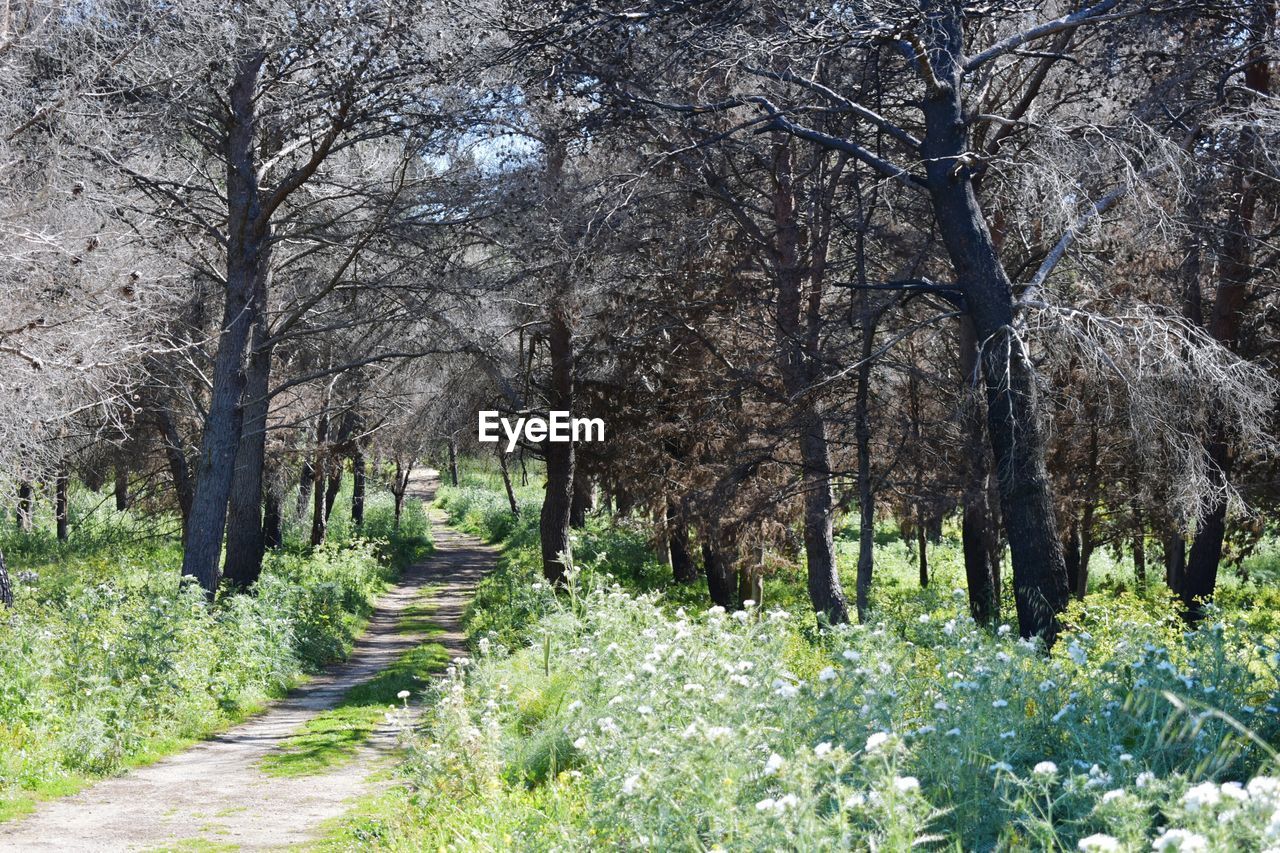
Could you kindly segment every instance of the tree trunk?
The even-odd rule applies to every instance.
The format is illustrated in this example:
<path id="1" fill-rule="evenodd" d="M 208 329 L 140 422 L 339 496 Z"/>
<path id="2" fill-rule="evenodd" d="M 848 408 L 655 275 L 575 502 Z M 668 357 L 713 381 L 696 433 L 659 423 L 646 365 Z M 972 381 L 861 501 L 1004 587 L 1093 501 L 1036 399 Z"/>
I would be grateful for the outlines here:
<path id="1" fill-rule="evenodd" d="M 855 432 L 859 497 L 859 552 L 856 577 L 856 608 L 859 622 L 866 622 L 869 610 L 869 598 L 874 566 L 875 508 L 875 495 L 870 450 L 871 439 L 869 406 L 871 363 L 876 322 L 870 315 L 864 315 L 862 323 L 862 338 L 858 368 L 855 401 Z"/>
<path id="2" fill-rule="evenodd" d="M 255 295 L 251 352 L 246 369 L 246 377 L 241 406 L 243 421 L 229 501 L 223 576 L 237 588 L 246 589 L 259 579 L 266 547 L 263 528 L 263 481 L 270 396 L 269 390 L 272 348 L 264 344 L 269 333 L 267 323 L 265 281 Z"/>
<path id="3" fill-rule="evenodd" d="M 188 532 L 185 543 L 182 576 L 193 576 L 211 598 L 217 590 L 219 566 L 236 455 L 243 423 L 241 405 L 245 381 L 243 363 L 252 321 L 251 302 L 269 262 L 269 224 L 263 216 L 255 158 L 255 100 L 258 77 L 265 56 L 260 52 L 240 59 L 228 98 L 229 117 L 226 135 L 228 220 L 227 227 L 225 305 L 212 376 L 212 388 L 203 431 Z"/>
<path id="4" fill-rule="evenodd" d="M 115 467 L 114 490 L 115 507 L 118 512 L 126 511 L 130 506 L 129 483 L 129 473 L 127 465 L 118 462 Z"/>
<path id="5" fill-rule="evenodd" d="M 736 604 L 735 598 L 737 590 L 733 565 L 735 561 L 734 556 L 729 550 L 727 541 L 713 530 L 706 533 L 702 545 L 703 558 L 709 593 L 713 603 L 727 609 L 733 609 Z"/>
<path id="6" fill-rule="evenodd" d="M 166 405 L 160 405 L 155 412 L 180 514 L 182 526 L 182 537 L 185 544 L 190 525 L 194 488 L 183 442 L 172 414 Z"/>
<path id="7" fill-rule="evenodd" d="M 18 487 L 16 519 L 19 530 L 24 533 L 30 533 L 33 528 L 34 519 L 33 504 L 33 485 L 28 481 L 22 481 Z"/>
<path id="8" fill-rule="evenodd" d="M 540 516 L 541 550 L 544 576 L 551 584 L 562 584 L 565 579 L 566 567 L 571 564 L 570 519 L 573 497 L 575 458 L 574 445 L 570 442 L 544 442 L 546 465 L 546 493 Z M 549 396 L 549 409 L 573 412 L 574 399 L 574 359 L 571 331 L 565 305 L 556 305 L 551 312 L 548 347 L 551 363 L 551 386 Z"/>
<path id="9" fill-rule="evenodd" d="M 315 480 L 315 471 L 310 459 L 305 459 L 302 464 L 300 473 L 299 486 L 295 508 L 295 519 L 301 521 L 312 500 L 312 491 Z"/>
<path id="10" fill-rule="evenodd" d="M 792 144 L 789 140 L 774 145 L 774 169 L 776 181 L 773 209 L 777 245 L 775 270 L 777 293 L 775 322 L 780 373 L 787 395 L 797 402 L 795 423 L 798 430 L 804 497 L 804 534 L 809 594 L 813 608 L 821 620 L 833 625 L 848 622 L 847 602 L 838 577 L 833 538 L 834 497 L 832 493 L 830 460 L 825 421 L 817 403 L 808 398 L 818 377 L 813 374 L 820 323 L 821 282 L 819 273 L 811 272 L 810 311 L 802 309 L 803 276 L 798 253 L 799 234 L 792 177 Z"/>
<path id="11" fill-rule="evenodd" d="M 963 417 L 966 445 L 965 483 L 962 499 L 962 546 L 971 615 L 978 624 L 989 625 L 999 619 L 999 604 L 997 550 L 991 542 L 996 538 L 990 503 L 990 470 L 981 400 L 973 390 L 980 381 L 977 340 L 972 321 L 966 317 L 961 317 L 959 327 L 960 362 L 966 400 Z"/>
<path id="12" fill-rule="evenodd" d="M 980 362 L 987 392 L 988 433 L 1000 488 L 1001 513 L 1011 550 L 1019 628 L 1023 637 L 1038 636 L 1051 645 L 1059 632 L 1057 615 L 1068 603 L 1066 571 L 1045 462 L 1035 375 L 1014 325 L 1014 298 L 1011 283 L 1001 264 L 964 163 L 968 120 L 960 95 L 964 91 L 960 63 L 965 54 L 959 3 L 934 10 L 925 25 L 933 73 L 938 82 L 928 85 L 922 104 L 926 127 L 922 150 L 927 182 L 937 225 L 980 342 Z"/>
<path id="13" fill-rule="evenodd" d="M 916 533 L 918 552 L 918 564 L 919 584 L 922 589 L 927 587 L 929 582 L 929 575 L 927 551 L 927 526 L 924 519 L 918 516 Z"/>
<path id="14" fill-rule="evenodd" d="M 518 517 L 520 512 L 510 475 L 506 459 L 506 453 L 498 446 L 496 452 L 498 458 L 501 475 L 504 488 L 512 515 Z"/>
<path id="15" fill-rule="evenodd" d="M 1223 239 L 1218 285 L 1209 322 L 1209 334 L 1233 351 L 1239 353 L 1243 311 L 1248 299 L 1251 281 L 1256 273 L 1253 244 L 1257 203 L 1267 182 L 1257 177 L 1259 158 L 1268 154 L 1259 132 L 1260 122 L 1243 121 L 1239 141 L 1231 172 L 1232 190 L 1228 197 L 1230 204 Z M 1220 426 L 1205 448 L 1221 495 L 1199 526 L 1193 540 L 1179 593 L 1192 622 L 1203 616 L 1203 604 L 1213 597 L 1226 531 L 1226 490 L 1229 485 L 1233 459 L 1226 435 Z M 1254 17 L 1249 22 L 1248 62 L 1244 68 L 1244 82 L 1257 101 L 1270 96 L 1272 87 L 1270 57 L 1274 41 L 1275 3 L 1258 3 L 1253 6 Z"/>
<path id="16" fill-rule="evenodd" d="M 59 541 L 67 541 L 69 534 L 69 474 L 64 471 L 56 473 L 55 482 L 55 513 L 56 535 Z"/>
<path id="17" fill-rule="evenodd" d="M 352 458 L 353 480 L 353 487 L 351 507 L 351 515 L 353 524 L 358 530 L 363 524 L 364 518 L 366 483 L 366 462 L 362 446 L 357 442 Z"/>
<path id="18" fill-rule="evenodd" d="M 666 525 L 671 565 L 675 582 L 681 584 L 694 583 L 698 578 L 698 572 L 690 551 L 689 533 L 688 524 L 675 500 L 668 500 L 666 512 Z"/>
<path id="19" fill-rule="evenodd" d="M 456 435 L 450 434 L 447 441 L 448 463 L 451 486 L 457 487 L 459 483 L 458 450 Z"/>
<path id="20" fill-rule="evenodd" d="M 12 607 L 13 601 L 13 590 L 4 555 L 2 550 L 0 550 L 0 604 L 7 608 Z"/>
<path id="21" fill-rule="evenodd" d="M 1145 541 L 1146 531 L 1142 511 L 1136 500 L 1131 502 L 1132 522 L 1132 546 L 1135 574 L 1135 582 L 1139 590 L 1145 590 L 1147 583 Z"/>
<path id="22" fill-rule="evenodd" d="M 266 489 L 264 497 L 264 508 L 262 528 L 264 546 L 268 549 L 279 549 L 283 544 L 282 521 L 282 497 L 278 486 Z"/>
<path id="23" fill-rule="evenodd" d="M 325 494 L 325 504 L 324 508 L 326 527 L 330 518 L 337 497 L 340 491 L 345 468 L 343 459 L 334 457 L 331 461 L 331 469 Z"/>
<path id="24" fill-rule="evenodd" d="M 1172 592 L 1179 592 L 1184 581 L 1186 558 L 1186 546 L 1182 533 L 1176 529 L 1168 532 L 1163 540 L 1163 551 L 1166 583 Z"/>
<path id="25" fill-rule="evenodd" d="M 327 532 L 326 491 L 323 480 L 318 475 L 313 492 L 313 502 L 312 521 L 310 535 L 310 543 L 312 547 L 317 547 L 324 542 Z"/>
<path id="26" fill-rule="evenodd" d="M 575 468 L 574 479 L 570 510 L 570 526 L 575 529 L 581 529 L 585 527 L 587 514 L 593 507 L 594 503 L 592 494 L 593 486 L 590 478 L 582 472 L 580 468 Z"/>

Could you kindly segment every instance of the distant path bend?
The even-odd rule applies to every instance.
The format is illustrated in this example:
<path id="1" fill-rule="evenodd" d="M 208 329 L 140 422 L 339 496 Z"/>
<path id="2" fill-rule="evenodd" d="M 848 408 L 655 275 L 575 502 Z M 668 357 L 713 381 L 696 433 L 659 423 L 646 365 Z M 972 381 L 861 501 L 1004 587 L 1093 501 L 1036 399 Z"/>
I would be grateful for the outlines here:
<path id="1" fill-rule="evenodd" d="M 388 765 L 397 737 L 391 724 L 378 731 L 352 760 L 332 770 L 309 776 L 271 777 L 259 770 L 259 762 L 319 713 L 337 705 L 349 688 L 366 681 L 426 638 L 396 631 L 403 611 L 417 601 L 428 586 L 436 589 L 430 600 L 432 622 L 444 631 L 430 636 L 455 656 L 466 654 L 461 618 L 477 582 L 494 564 L 494 549 L 445 525 L 442 512 L 430 510 L 435 553 L 405 570 L 397 585 L 380 598 L 368 626 L 348 660 L 329 669 L 249 721 L 173 756 L 100 782 L 75 795 L 42 803 L 31 816 L 0 824 L 0 851 L 117 851 L 205 845 L 225 849 L 266 850 L 295 846 L 315 839 L 320 823 L 346 813 L 353 801 L 390 784 L 378 771 Z M 437 472 L 420 468 L 412 474 L 409 495 L 430 502 L 438 485 Z"/>

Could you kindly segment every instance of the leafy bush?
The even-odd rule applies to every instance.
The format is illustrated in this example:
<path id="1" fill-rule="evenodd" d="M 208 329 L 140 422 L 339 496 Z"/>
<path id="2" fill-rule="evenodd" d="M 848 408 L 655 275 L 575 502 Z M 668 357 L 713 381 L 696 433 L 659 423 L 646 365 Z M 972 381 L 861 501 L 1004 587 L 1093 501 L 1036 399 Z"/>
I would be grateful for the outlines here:
<path id="1" fill-rule="evenodd" d="M 1172 617 L 1150 617 L 1139 599 L 1073 612 L 1078 629 L 1049 655 L 1003 630 L 992 634 L 973 625 L 962 592 L 935 610 L 918 609 L 910 620 L 841 628 L 812 639 L 794 614 L 672 610 L 658 598 L 604 586 L 600 570 L 582 573 L 572 594 L 559 599 L 542 585 L 531 587 L 521 606 L 536 613 L 529 644 L 509 654 L 490 638 L 481 639 L 477 664 L 455 671 L 407 766 L 417 789 L 413 844 L 532 849 L 600 847 L 803 849 L 879 846 L 900 850 L 930 838 L 950 839 L 967 847 L 1074 847 L 1085 838 L 1098 849 L 1149 849 L 1197 833 L 1214 849 L 1259 850 L 1280 841 L 1280 783 L 1251 774 L 1275 769 L 1262 744 L 1279 736 L 1275 649 L 1248 639 L 1243 624 L 1227 617 L 1201 631 L 1185 635 Z"/>

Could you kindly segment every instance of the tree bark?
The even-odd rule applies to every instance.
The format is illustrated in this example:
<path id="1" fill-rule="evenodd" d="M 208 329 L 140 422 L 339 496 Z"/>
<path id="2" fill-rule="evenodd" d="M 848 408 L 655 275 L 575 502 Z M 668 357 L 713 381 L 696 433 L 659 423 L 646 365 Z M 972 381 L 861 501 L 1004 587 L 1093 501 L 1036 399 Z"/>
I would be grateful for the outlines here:
<path id="1" fill-rule="evenodd" d="M 991 476 L 983 416 L 982 400 L 971 389 L 981 381 L 976 333 L 971 318 L 961 317 L 959 326 L 960 362 L 966 399 L 963 420 L 966 442 L 965 484 L 962 499 L 962 546 L 971 615 L 978 624 L 988 625 L 999 619 L 998 562 L 998 539 L 990 505 Z"/>
<path id="2" fill-rule="evenodd" d="M 451 485 L 455 487 L 459 486 L 458 449 L 456 435 L 450 434 L 447 442 L 448 464 Z"/>
<path id="3" fill-rule="evenodd" d="M 300 473 L 299 486 L 295 508 L 295 520 L 301 521 L 312 500 L 312 491 L 315 481 L 315 471 L 310 459 L 305 459 L 302 464 Z"/>
<path id="4" fill-rule="evenodd" d="M 13 601 L 13 593 L 11 581 L 4 555 L 2 550 L 0 550 L 0 604 L 7 608 L 12 607 Z"/>
<path id="5" fill-rule="evenodd" d="M 353 487 L 351 509 L 352 524 L 358 529 L 362 526 L 364 519 L 366 483 L 366 461 L 362 446 L 357 442 L 352 458 L 353 480 Z"/>
<path id="6" fill-rule="evenodd" d="M 862 338 L 855 396 L 855 433 L 859 498 L 859 552 L 856 576 L 856 608 L 859 622 L 866 622 L 869 610 L 869 600 L 874 568 L 875 506 L 875 491 L 871 464 L 870 395 L 871 361 L 876 323 L 875 318 L 867 315 L 862 320 Z"/>
<path id="7" fill-rule="evenodd" d="M 129 483 L 129 473 L 127 465 L 122 462 L 115 465 L 114 492 L 115 507 L 118 512 L 126 511 L 130 506 Z"/>
<path id="8" fill-rule="evenodd" d="M 935 81 L 928 84 L 922 105 L 926 128 L 922 149 L 927 184 L 939 232 L 951 262 L 979 342 L 980 362 L 987 393 L 988 432 L 1000 489 L 1001 513 L 1011 550 L 1019 628 L 1023 637 L 1037 636 L 1052 645 L 1059 631 L 1058 615 L 1068 602 L 1065 566 L 1045 461 L 1035 377 L 1022 341 L 1014 327 L 1014 298 L 1011 282 L 1001 264 L 965 166 L 968 120 L 962 101 L 962 58 L 965 54 L 960 4 L 932 6 L 925 24 L 929 60 Z"/>
<path id="9" fill-rule="evenodd" d="M 345 467 L 343 458 L 335 457 L 330 461 L 330 471 L 325 496 L 324 515 L 327 527 L 337 496 L 340 492 Z"/>
<path id="10" fill-rule="evenodd" d="M 499 445 L 496 449 L 502 480 L 512 515 L 518 517 L 520 512 L 509 471 L 506 459 L 506 454 Z"/>
<path id="11" fill-rule="evenodd" d="M 572 505 L 575 461 L 574 445 L 570 442 L 544 442 L 546 466 L 546 493 L 540 515 L 541 550 L 544 576 L 552 584 L 562 584 L 565 579 L 567 566 L 571 565 L 570 518 Z M 574 357 L 571 331 L 566 305 L 556 305 L 551 312 L 548 342 L 548 350 L 551 361 L 551 383 L 548 408 L 572 412 L 574 400 Z"/>
<path id="12" fill-rule="evenodd" d="M 55 514 L 56 536 L 59 541 L 67 541 L 69 534 L 69 487 L 70 475 L 64 471 L 59 471 L 55 477 Z"/>
<path id="13" fill-rule="evenodd" d="M 219 564 L 236 456 L 243 424 L 242 402 L 245 380 L 243 362 L 252 323 L 252 300 L 269 260 L 269 225 L 263 216 L 255 157 L 255 100 L 257 83 L 264 56 L 258 52 L 240 59 L 228 98 L 227 157 L 227 198 L 228 210 L 224 314 L 213 368 L 212 389 L 201 441 L 189 527 L 184 550 L 182 576 L 193 576 L 211 598 L 217 590 Z"/>
<path id="14" fill-rule="evenodd" d="M 1131 504 L 1133 517 L 1132 546 L 1135 574 L 1135 582 L 1139 590 L 1145 590 L 1147 583 L 1145 540 L 1146 531 L 1141 509 L 1134 500 Z"/>
<path id="15" fill-rule="evenodd" d="M 266 489 L 264 497 L 263 529 L 263 542 L 266 549 L 279 549 L 283 543 L 282 520 L 282 497 L 278 486 Z"/>
<path id="16" fill-rule="evenodd" d="M 594 500 L 592 496 L 593 486 L 589 477 L 582 472 L 580 468 L 575 468 L 570 511 L 570 526 L 575 529 L 585 528 L 587 514 L 593 507 Z"/>
<path id="17" fill-rule="evenodd" d="M 34 522 L 33 501 L 33 485 L 28 481 L 22 481 L 18 487 L 16 519 L 19 530 L 24 533 L 32 532 Z"/>
<path id="18" fill-rule="evenodd" d="M 1165 570 L 1165 578 L 1170 591 L 1179 592 L 1183 583 L 1186 560 L 1186 545 L 1181 531 L 1175 529 L 1169 531 L 1162 541 Z"/>
<path id="19" fill-rule="evenodd" d="M 671 565 L 675 582 L 681 584 L 694 583 L 698 578 L 698 572 L 690 551 L 688 523 L 675 500 L 668 500 L 665 518 Z"/>
<path id="20" fill-rule="evenodd" d="M 263 527 L 263 479 L 270 396 L 269 390 L 272 348 L 264 343 L 269 333 L 266 312 L 265 279 L 254 296 L 252 339 L 241 406 L 243 420 L 229 500 L 223 576 L 237 588 L 248 588 L 259 579 L 266 547 Z"/>
<path id="21" fill-rule="evenodd" d="M 737 587 L 733 565 L 736 560 L 726 539 L 715 530 L 706 532 L 702 546 L 703 559 L 709 594 L 714 604 L 729 609 L 735 608 Z"/>
<path id="22" fill-rule="evenodd" d="M 183 442 L 172 413 L 167 406 L 162 404 L 157 409 L 155 413 L 181 518 L 183 543 L 185 543 L 189 529 L 194 493 L 194 486 Z"/>
<path id="23" fill-rule="evenodd" d="M 777 185 L 774 195 L 774 223 L 776 227 L 776 325 L 779 371 L 787 394 L 795 402 L 804 504 L 804 535 L 809 594 L 813 608 L 820 618 L 833 625 L 848 622 L 847 602 L 839 581 L 833 538 L 834 499 L 832 494 L 830 459 L 824 416 L 812 397 L 821 318 L 821 275 L 812 271 L 809 311 L 802 308 L 803 271 L 799 260 L 799 234 L 792 177 L 792 142 L 788 140 L 774 145 L 774 172 Z"/>

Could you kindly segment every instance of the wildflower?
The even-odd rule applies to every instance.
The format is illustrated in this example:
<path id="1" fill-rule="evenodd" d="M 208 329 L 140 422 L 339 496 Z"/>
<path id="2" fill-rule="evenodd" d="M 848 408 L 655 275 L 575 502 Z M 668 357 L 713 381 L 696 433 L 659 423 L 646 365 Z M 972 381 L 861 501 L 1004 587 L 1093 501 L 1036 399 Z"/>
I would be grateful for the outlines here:
<path id="1" fill-rule="evenodd" d="M 945 711 L 949 710 L 949 706 L 947 702 L 943 700 L 937 700 L 933 705 L 933 709 L 941 711 Z"/>
<path id="2" fill-rule="evenodd" d="M 1110 853 L 1110 851 L 1119 851 L 1121 847 L 1120 842 L 1113 836 L 1103 833 L 1097 833 L 1081 839 L 1078 843 L 1078 849 L 1084 853 Z"/>
<path id="3" fill-rule="evenodd" d="M 481 638 L 478 642 L 478 647 L 481 654 L 485 656 L 489 656 L 491 649 L 491 644 L 489 638 Z"/>
<path id="4" fill-rule="evenodd" d="M 759 801 L 754 805 L 758 812 L 770 811 L 774 809 L 776 802 L 773 798 L 766 798 Z"/>
<path id="5" fill-rule="evenodd" d="M 744 611 L 752 608 L 756 606 L 756 601 L 751 599 L 743 600 L 742 606 Z"/>
<path id="6" fill-rule="evenodd" d="M 775 809 L 779 812 L 794 808 L 799 804 L 798 797 L 794 794 L 787 794 L 777 799 L 775 803 Z"/>
<path id="7" fill-rule="evenodd" d="M 588 745 L 588 740 L 585 736 L 581 736 L 573 742 L 574 748 L 580 750 L 584 749 Z"/>
<path id="8" fill-rule="evenodd" d="M 779 680 L 775 682 L 776 688 L 774 692 L 781 697 L 785 699 L 793 699 L 798 695 L 799 691 L 798 686 Z"/>
<path id="9" fill-rule="evenodd" d="M 704 692 L 705 688 L 699 683 L 690 682 L 683 685 L 682 690 L 687 693 L 695 692 L 700 693 Z"/>
<path id="10" fill-rule="evenodd" d="M 723 740 L 729 737 L 732 732 L 729 727 L 715 726 L 707 729 L 706 734 L 707 739 L 713 742 Z"/>
<path id="11" fill-rule="evenodd" d="M 629 795 L 633 794 L 638 790 L 640 781 L 640 774 L 634 774 L 627 777 L 626 778 L 623 783 L 622 790 L 624 794 Z"/>
<path id="12" fill-rule="evenodd" d="M 1123 789 L 1113 789 L 1104 793 L 1101 799 L 1102 804 L 1107 804 L 1124 798 L 1128 793 Z"/>
<path id="13" fill-rule="evenodd" d="M 1217 805 L 1221 799 L 1219 787 L 1214 782 L 1204 782 L 1189 789 L 1183 794 L 1182 802 L 1187 811 L 1193 813 L 1203 808 L 1211 808 Z"/>
<path id="14" fill-rule="evenodd" d="M 1001 624 L 997 630 L 997 634 L 1002 637 L 1008 635 L 1012 630 L 1010 624 Z"/>
<path id="15" fill-rule="evenodd" d="M 999 738 L 1002 740 L 1012 739 L 1017 736 L 1016 730 L 1007 730 L 999 734 Z"/>
<path id="16" fill-rule="evenodd" d="M 962 734 L 961 729 L 957 728 L 952 728 L 943 733 L 949 737 L 957 737 Z"/>
<path id="17" fill-rule="evenodd" d="M 956 629 L 956 619 L 950 619 L 944 625 L 943 630 L 946 635 L 950 636 L 954 634 Z"/>
<path id="18" fill-rule="evenodd" d="M 1033 775 L 1040 777 L 1052 778 L 1057 776 L 1058 768 L 1054 762 L 1046 760 L 1037 763 L 1033 768 Z"/>
<path id="19" fill-rule="evenodd" d="M 855 808 L 860 808 L 866 804 L 866 796 L 859 792 L 851 795 L 846 800 L 844 804 L 846 808 L 852 809 Z"/>
<path id="20" fill-rule="evenodd" d="M 572 713 L 582 708 L 584 704 L 579 700 L 574 700 L 566 708 L 567 712 Z"/>
<path id="21" fill-rule="evenodd" d="M 733 618 L 743 625 L 749 620 L 749 614 L 744 610 L 739 610 L 733 613 Z"/>
<path id="22" fill-rule="evenodd" d="M 818 678 L 820 682 L 828 682 L 836 679 L 837 675 L 836 670 L 831 667 L 826 667 L 819 673 Z"/>
<path id="23" fill-rule="evenodd" d="M 1159 853 L 1169 853 L 1169 851 L 1177 851 L 1181 853 L 1207 853 L 1209 848 L 1207 839 L 1200 834 L 1179 828 L 1172 828 L 1164 831 L 1153 843 L 1153 850 Z"/>
<path id="24" fill-rule="evenodd" d="M 1122 763 L 1129 763 L 1133 761 L 1133 755 L 1128 753 L 1122 753 L 1117 759 Z"/>
<path id="25" fill-rule="evenodd" d="M 846 660 L 852 662 L 856 662 L 860 660 L 862 656 L 860 652 L 852 649 L 847 649 L 842 652 L 842 657 Z"/>
<path id="26" fill-rule="evenodd" d="M 1003 663 L 1007 663 L 1011 662 L 1012 658 L 1009 654 L 1003 651 L 1001 651 L 996 654 L 996 658 L 999 662 Z"/>
<path id="27" fill-rule="evenodd" d="M 1144 771 L 1139 773 L 1135 780 L 1136 787 L 1141 788 L 1145 788 L 1155 781 L 1155 774 L 1150 771 Z"/>
<path id="28" fill-rule="evenodd" d="M 1222 795 L 1238 802 L 1244 802 L 1249 800 L 1250 794 L 1239 782 L 1229 781 L 1221 785 L 1219 790 Z"/>
<path id="29" fill-rule="evenodd" d="M 930 622 L 930 614 L 921 614 L 918 618 L 918 622 L 922 624 L 926 624 L 926 623 Z"/>
<path id="30" fill-rule="evenodd" d="M 1048 692 L 1056 688 L 1057 684 L 1051 679 L 1046 679 L 1040 683 L 1039 688 L 1040 692 Z"/>
<path id="31" fill-rule="evenodd" d="M 903 777 L 895 776 L 893 780 L 893 786 L 897 792 L 906 794 L 907 793 L 918 792 L 920 788 L 920 784 L 917 778 L 913 776 L 909 776 Z"/>
<path id="32" fill-rule="evenodd" d="M 1003 708 L 1008 706 L 1007 700 L 1000 698 L 1002 699 L 997 699 L 992 702 L 992 708 Z"/>
<path id="33" fill-rule="evenodd" d="M 999 772 L 1005 772 L 1010 773 L 1013 771 L 1013 767 L 1008 763 L 1001 760 L 990 765 L 988 769 L 989 771 L 994 773 Z"/>
<path id="34" fill-rule="evenodd" d="M 764 775 L 769 776 L 776 775 L 782 768 L 785 764 L 785 759 L 776 753 L 771 753 L 765 765 L 764 771 Z"/>
<path id="35" fill-rule="evenodd" d="M 653 708 L 647 705 L 641 705 L 636 708 L 637 713 L 643 716 L 647 716 L 653 714 Z"/>
<path id="36" fill-rule="evenodd" d="M 723 606 L 715 605 L 707 610 L 708 615 L 714 617 L 722 615 L 727 611 Z"/>
<path id="37" fill-rule="evenodd" d="M 603 717 L 598 720 L 597 724 L 603 734 L 615 734 L 620 731 L 612 717 Z"/>
<path id="38" fill-rule="evenodd" d="M 404 700 L 410 697 L 411 694 L 409 690 L 402 690 L 397 693 L 397 698 Z"/>
<path id="39" fill-rule="evenodd" d="M 1246 787 L 1247 792 L 1255 799 L 1268 800 L 1275 802 L 1280 802 L 1280 779 L 1266 776 L 1259 776 L 1249 781 Z"/>
<path id="40" fill-rule="evenodd" d="M 866 752 L 871 753 L 879 751 L 890 739 L 890 735 L 885 732 L 873 732 L 867 739 L 864 748 Z"/>
<path id="41" fill-rule="evenodd" d="M 823 741 L 814 747 L 814 754 L 818 757 L 822 757 L 832 752 L 833 748 L 832 743 Z"/>
<path id="42" fill-rule="evenodd" d="M 1071 660 L 1080 666 L 1085 665 L 1087 658 L 1087 652 L 1081 647 L 1077 641 L 1073 639 L 1067 650 L 1067 653 Z"/>

